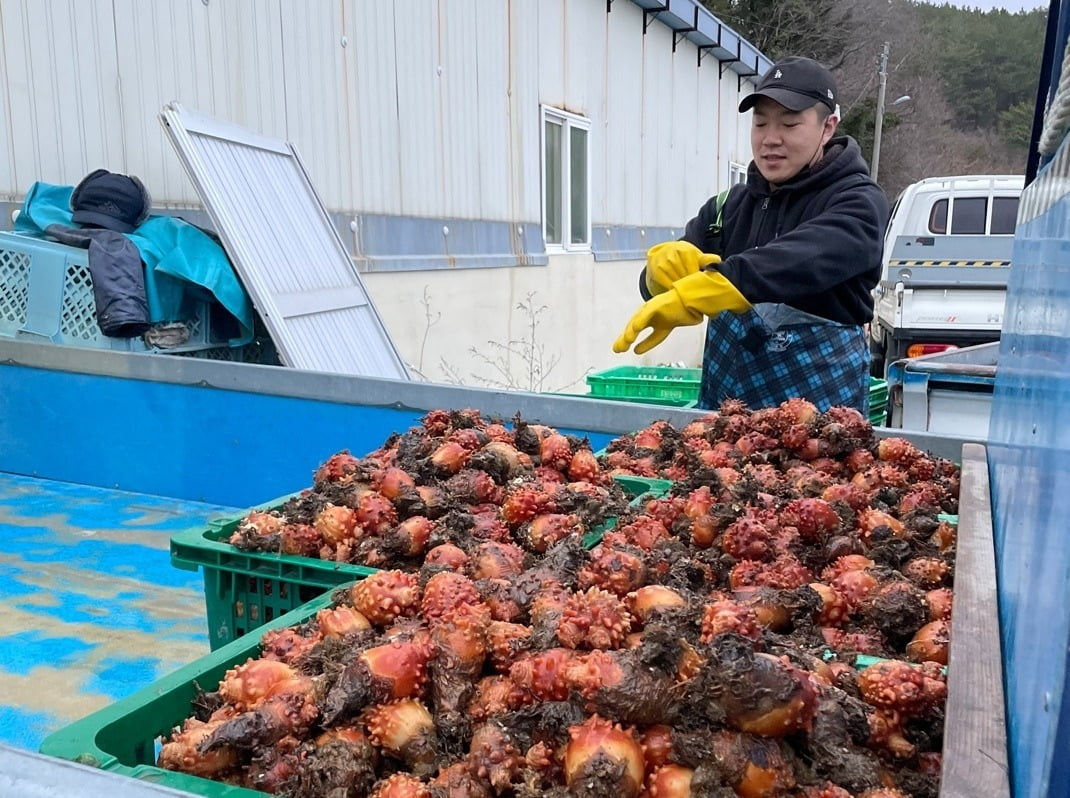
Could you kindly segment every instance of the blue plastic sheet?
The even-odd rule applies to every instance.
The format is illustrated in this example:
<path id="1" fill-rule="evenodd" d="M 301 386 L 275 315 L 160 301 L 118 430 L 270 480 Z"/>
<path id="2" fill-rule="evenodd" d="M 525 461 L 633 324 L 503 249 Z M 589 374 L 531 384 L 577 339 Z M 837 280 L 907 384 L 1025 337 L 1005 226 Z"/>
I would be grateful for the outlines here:
<path id="1" fill-rule="evenodd" d="M 127 236 L 137 247 L 145 264 L 146 289 L 150 318 L 153 323 L 167 322 L 185 318 L 187 303 L 195 299 L 210 298 L 222 305 L 241 325 L 241 335 L 232 345 L 247 343 L 253 339 L 253 314 L 251 302 L 222 247 L 198 228 L 182 220 L 166 216 L 151 216 Z M 69 205 L 72 187 L 35 182 L 28 192 L 24 206 L 15 223 L 15 232 L 42 237 L 46 228 L 53 223 L 75 227 Z"/>
<path id="2" fill-rule="evenodd" d="M 1012 781 L 1015 796 L 1070 796 L 1070 703 L 1067 699 L 1068 649 L 1070 642 L 1070 432 L 1070 148 L 1065 140 L 1058 154 L 1024 192 L 1015 241 L 991 418 L 989 455 L 993 497 L 1001 625 L 1007 693 Z"/>

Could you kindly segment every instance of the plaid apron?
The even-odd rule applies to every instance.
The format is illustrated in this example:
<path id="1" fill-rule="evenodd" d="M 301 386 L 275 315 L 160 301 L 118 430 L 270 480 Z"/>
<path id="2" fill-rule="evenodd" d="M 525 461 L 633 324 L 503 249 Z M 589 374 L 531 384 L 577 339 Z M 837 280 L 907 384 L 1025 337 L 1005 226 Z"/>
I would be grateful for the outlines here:
<path id="1" fill-rule="evenodd" d="M 833 406 L 851 406 L 868 416 L 869 382 L 869 351 L 863 327 L 837 324 L 789 309 L 788 317 L 773 326 L 755 308 L 741 314 L 725 312 L 709 319 L 698 408 L 715 409 L 727 398 L 739 399 L 752 409 L 774 407 L 792 397 L 802 397 L 815 404 L 822 412 Z"/>

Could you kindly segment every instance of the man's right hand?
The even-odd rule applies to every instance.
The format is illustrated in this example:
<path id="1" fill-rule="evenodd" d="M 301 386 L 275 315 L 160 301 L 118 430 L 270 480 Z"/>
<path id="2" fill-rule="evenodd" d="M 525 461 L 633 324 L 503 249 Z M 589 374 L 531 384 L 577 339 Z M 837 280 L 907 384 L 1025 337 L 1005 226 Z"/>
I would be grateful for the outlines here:
<path id="1" fill-rule="evenodd" d="M 669 289 L 675 282 L 699 271 L 706 266 L 720 263 L 721 259 L 716 255 L 703 252 L 689 242 L 676 240 L 657 244 L 648 250 L 645 277 L 646 289 L 653 295 L 658 295 Z"/>

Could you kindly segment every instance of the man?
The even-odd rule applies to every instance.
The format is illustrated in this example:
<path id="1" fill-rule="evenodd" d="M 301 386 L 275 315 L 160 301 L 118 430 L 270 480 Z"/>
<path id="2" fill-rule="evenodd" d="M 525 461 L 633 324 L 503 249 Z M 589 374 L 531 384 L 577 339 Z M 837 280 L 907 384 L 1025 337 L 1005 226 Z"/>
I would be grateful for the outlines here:
<path id="1" fill-rule="evenodd" d="M 739 104 L 740 113 L 753 109 L 751 140 L 753 158 L 746 183 L 708 201 L 688 224 L 682 239 L 652 247 L 639 286 L 646 301 L 614 344 L 616 353 L 627 351 L 645 328 L 653 331 L 634 347 L 638 355 L 660 344 L 675 327 L 697 324 L 708 317 L 699 408 L 715 408 L 728 398 L 740 399 L 752 409 L 775 406 L 788 398 L 802 396 L 824 410 L 835 405 L 853 406 L 865 414 L 868 406 L 869 351 L 863 325 L 872 318 L 871 291 L 879 279 L 883 235 L 888 219 L 888 200 L 872 180 L 855 139 L 835 135 L 838 122 L 835 84 L 830 71 L 809 58 L 791 57 L 778 62 L 762 77 L 755 91 Z"/>

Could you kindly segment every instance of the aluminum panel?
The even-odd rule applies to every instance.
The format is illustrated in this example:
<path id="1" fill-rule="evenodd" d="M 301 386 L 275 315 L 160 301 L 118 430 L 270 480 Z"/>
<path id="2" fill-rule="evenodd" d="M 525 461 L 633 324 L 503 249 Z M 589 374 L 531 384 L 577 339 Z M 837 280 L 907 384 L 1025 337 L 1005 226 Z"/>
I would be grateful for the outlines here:
<path id="1" fill-rule="evenodd" d="M 663 217 L 671 215 L 658 213 L 644 215 L 642 183 L 643 173 L 638 167 L 642 160 L 644 138 L 634 134 L 641 129 L 644 62 L 642 50 L 645 40 L 642 34 L 642 15 L 638 9 L 628 4 L 618 4 L 608 16 L 606 59 L 606 87 L 604 96 L 606 120 L 604 137 L 595 137 L 599 151 L 595 158 L 603 162 L 607 201 L 600 213 L 592 214 L 595 222 L 622 222 L 636 225 L 678 223 Z"/>
<path id="2" fill-rule="evenodd" d="M 564 49 L 566 18 L 562 0 L 548 0 L 550 1 L 537 3 L 537 25 L 532 30 L 534 35 L 530 37 L 537 48 L 537 72 L 539 84 L 540 102 L 559 108 L 567 108 L 567 103 Z"/>
<path id="3" fill-rule="evenodd" d="M 352 140 L 347 109 L 352 100 L 349 96 L 348 79 L 345 62 L 351 47 L 345 22 L 348 11 L 345 4 L 319 2 L 310 3 L 305 0 L 282 0 L 281 59 L 288 67 L 280 76 L 285 99 L 285 138 L 298 144 L 320 195 L 329 208 L 353 209 L 353 189 L 360 186 L 352 174 L 353 155 L 363 143 Z M 365 112 L 374 112 L 374 108 L 366 107 Z"/>
<path id="4" fill-rule="evenodd" d="M 643 44 L 643 82 L 641 131 L 644 142 L 641 191 L 643 199 L 642 216 L 643 220 L 655 220 L 667 210 L 680 208 L 680 190 L 690 191 L 688 176 L 684 175 L 665 144 L 671 139 L 673 127 L 679 124 L 672 111 L 672 69 L 671 58 L 672 30 L 660 25 L 648 27 Z"/>
<path id="5" fill-rule="evenodd" d="M 506 66 L 509 76 L 510 169 L 512 177 L 511 197 L 507 212 L 511 220 L 542 220 L 541 190 L 541 114 L 540 103 L 546 101 L 540 89 L 543 79 L 540 58 L 542 42 L 538 34 L 543 3 L 531 3 L 511 2 L 510 6 L 509 29 L 509 60 Z"/>
<path id="6" fill-rule="evenodd" d="M 476 193 L 474 200 L 475 218 L 490 219 L 538 218 L 517 216 L 510 213 L 513 186 L 520 179 L 511 160 L 510 141 L 510 84 L 509 65 L 511 4 L 483 4 L 478 9 L 479 24 L 463 23 L 471 28 L 475 38 L 471 45 L 475 49 L 478 80 L 469 86 L 470 95 L 476 103 L 477 114 L 468 115 L 457 109 L 470 132 L 471 141 L 479 141 L 474 153 L 477 172 L 468 178 L 470 190 Z"/>
<path id="7" fill-rule="evenodd" d="M 393 78 L 397 85 L 396 111 L 400 152 L 398 167 L 400 180 L 398 213 L 414 216 L 438 216 L 451 194 L 444 185 L 443 140 L 441 100 L 441 75 L 438 68 L 441 64 L 442 50 L 436 36 L 443 4 L 420 0 L 411 1 L 393 4 L 394 18 L 392 28 L 397 38 L 397 68 Z"/>
<path id="8" fill-rule="evenodd" d="M 18 0 L 4 3 L 0 16 L 0 81 L 3 85 L 5 131 L 0 134 L 0 162 L 10 167 L 0 172 L 0 192 L 16 195 L 25 192 L 34 180 L 62 182 L 65 175 L 76 175 L 69 182 L 75 182 L 96 165 L 121 160 L 121 129 L 107 113 L 118 92 L 114 52 L 111 45 L 111 9 L 100 4 L 61 4 Z"/>
<path id="9" fill-rule="evenodd" d="M 480 211 L 479 190 L 481 169 L 485 168 L 492 173 L 502 165 L 480 159 L 481 127 L 484 110 L 492 117 L 491 108 L 503 98 L 482 95 L 480 88 L 481 74 L 477 30 L 485 24 L 489 29 L 491 20 L 480 20 L 479 25 L 472 22 L 478 18 L 474 0 L 456 0 L 439 5 L 436 22 L 437 51 L 434 83 L 436 99 L 435 107 L 430 110 L 432 118 L 437 118 L 441 150 L 441 171 L 439 177 L 442 195 L 451 196 L 455 214 L 463 218 L 478 218 Z M 503 171 L 498 171 L 498 186 L 504 185 L 507 179 Z M 490 62 L 493 53 L 487 52 L 487 71 L 495 69 Z M 452 235 L 447 235 L 445 244 L 448 252 Z M 502 36 L 502 28 L 498 26 L 497 35 Z"/>
<path id="10" fill-rule="evenodd" d="M 171 103 L 162 110 L 161 120 L 199 192 L 235 266 L 272 335 L 284 363 L 291 367 L 344 374 L 408 379 L 408 373 L 292 146 L 233 124 L 223 122 Z M 294 299 L 299 293 L 307 294 L 300 303 Z M 344 304 L 336 300 L 341 294 L 348 296 Z"/>
<path id="11" fill-rule="evenodd" d="M 407 58 L 398 58 L 393 4 L 352 1 L 345 5 L 346 31 L 350 44 L 345 51 L 345 69 L 350 89 L 341 101 L 347 103 L 346 114 L 351 135 L 349 143 L 354 164 L 353 183 L 349 188 L 347 208 L 364 210 L 371 213 L 399 214 L 401 206 L 400 165 L 402 156 L 398 104 L 399 65 L 408 63 Z"/>

